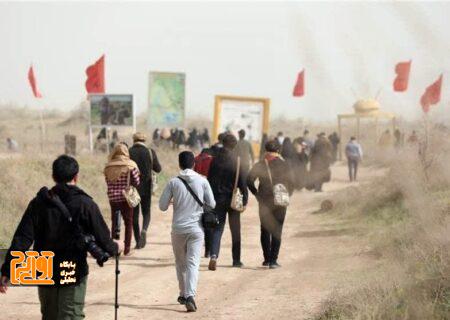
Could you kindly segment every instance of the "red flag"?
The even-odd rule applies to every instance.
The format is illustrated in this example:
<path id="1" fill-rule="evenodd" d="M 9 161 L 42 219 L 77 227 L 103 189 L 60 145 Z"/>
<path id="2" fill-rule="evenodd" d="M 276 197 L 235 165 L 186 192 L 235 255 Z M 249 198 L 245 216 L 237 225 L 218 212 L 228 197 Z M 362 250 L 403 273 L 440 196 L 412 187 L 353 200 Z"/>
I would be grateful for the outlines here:
<path id="1" fill-rule="evenodd" d="M 303 70 L 298 74 L 297 81 L 293 90 L 293 96 L 296 97 L 302 97 L 304 94 L 304 84 L 305 86 L 304 76 L 305 70 Z"/>
<path id="2" fill-rule="evenodd" d="M 427 87 L 425 91 L 420 100 L 420 102 L 422 106 L 422 108 L 425 113 L 429 112 L 430 108 L 430 106 L 436 104 L 440 101 L 441 95 L 441 91 L 443 75 L 441 74 L 438 80 L 431 85 Z"/>
<path id="3" fill-rule="evenodd" d="M 28 73 L 28 79 L 35 98 L 41 98 L 42 96 L 37 87 L 36 81 L 34 73 L 33 66 L 30 66 Z"/>
<path id="4" fill-rule="evenodd" d="M 105 56 L 103 54 L 94 64 L 89 66 L 86 70 L 87 79 L 85 83 L 85 86 L 88 93 L 105 93 L 104 70 L 104 60 Z"/>
<path id="5" fill-rule="evenodd" d="M 401 62 L 396 65 L 395 70 L 395 71 L 397 75 L 393 83 L 393 85 L 394 91 L 401 92 L 406 91 L 408 87 L 409 77 L 411 64 L 411 60 L 407 62 Z"/>

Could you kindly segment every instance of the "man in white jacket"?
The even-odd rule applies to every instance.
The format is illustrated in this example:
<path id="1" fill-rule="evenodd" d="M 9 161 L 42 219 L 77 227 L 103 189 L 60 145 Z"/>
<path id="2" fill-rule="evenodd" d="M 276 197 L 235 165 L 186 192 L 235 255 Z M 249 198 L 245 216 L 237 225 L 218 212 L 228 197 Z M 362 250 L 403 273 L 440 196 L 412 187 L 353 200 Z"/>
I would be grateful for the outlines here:
<path id="1" fill-rule="evenodd" d="M 202 223 L 202 219 L 203 209 L 190 193 L 184 183 L 185 181 L 201 201 L 214 208 L 215 204 L 213 193 L 207 179 L 193 171 L 194 163 L 194 154 L 189 151 L 184 151 L 179 154 L 179 166 L 181 171 L 178 177 L 172 178 L 166 186 L 162 194 L 159 202 L 159 206 L 162 211 L 166 211 L 173 200 L 172 239 L 172 244 L 175 257 L 177 275 L 180 293 L 178 302 L 185 305 L 188 312 L 196 311 L 197 307 L 194 299 L 196 292 L 202 248 L 203 248 L 204 234 Z"/>

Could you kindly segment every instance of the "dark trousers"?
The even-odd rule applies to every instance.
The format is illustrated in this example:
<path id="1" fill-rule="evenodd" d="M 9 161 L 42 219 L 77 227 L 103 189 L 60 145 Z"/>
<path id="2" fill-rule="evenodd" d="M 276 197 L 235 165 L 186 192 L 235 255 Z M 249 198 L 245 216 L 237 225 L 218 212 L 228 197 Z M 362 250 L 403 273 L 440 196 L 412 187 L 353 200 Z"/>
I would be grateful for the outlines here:
<path id="1" fill-rule="evenodd" d="M 64 286 L 60 287 L 52 286 L 41 286 L 37 289 L 41 307 L 42 320 L 77 320 L 86 318 L 83 309 L 84 309 L 87 281 L 87 276 L 81 280 L 79 284 L 71 286 Z"/>
<path id="2" fill-rule="evenodd" d="M 281 244 L 282 231 L 286 213 L 286 208 L 284 207 L 275 206 L 272 204 L 267 204 L 259 201 L 259 213 L 261 224 L 261 244 L 263 252 L 264 260 L 266 262 L 272 263 L 277 261 Z"/>
<path id="3" fill-rule="evenodd" d="M 220 250 L 221 240 L 225 225 L 227 213 L 229 217 L 229 225 L 231 233 L 232 243 L 232 254 L 233 262 L 240 262 L 241 250 L 240 218 L 240 213 L 230 208 L 229 204 L 218 203 L 215 209 L 218 216 L 220 222 L 218 226 L 214 229 L 212 234 L 211 249 L 210 251 L 211 257 L 215 257 L 218 258 Z"/>
<path id="4" fill-rule="evenodd" d="M 133 225 L 134 237 L 137 244 L 139 242 L 141 230 L 139 224 L 139 213 L 141 210 L 143 216 L 142 231 L 147 231 L 151 220 L 151 210 L 150 212 L 151 204 L 151 192 L 140 194 L 141 198 L 140 204 L 133 209 Z"/>
<path id="5" fill-rule="evenodd" d="M 112 229 L 111 227 L 112 236 L 114 236 L 115 224 L 116 223 L 114 218 L 116 211 L 120 211 L 125 225 L 125 239 L 124 241 L 125 245 L 124 254 L 129 253 L 131 246 L 131 241 L 133 229 L 132 230 L 133 222 L 133 208 L 130 207 L 127 202 L 110 202 L 111 209 Z"/>
<path id="6" fill-rule="evenodd" d="M 358 159 L 356 159 L 348 158 L 348 165 L 349 175 L 350 181 L 355 181 L 357 176 L 358 164 Z"/>
<path id="7" fill-rule="evenodd" d="M 250 167 L 247 163 L 247 165 L 241 164 L 240 173 L 241 176 L 243 181 L 246 181 L 249 173 L 250 171 Z"/>
<path id="8" fill-rule="evenodd" d="M 204 231 L 205 252 L 205 256 L 211 254 L 211 244 L 214 230 L 212 229 L 205 228 Z"/>

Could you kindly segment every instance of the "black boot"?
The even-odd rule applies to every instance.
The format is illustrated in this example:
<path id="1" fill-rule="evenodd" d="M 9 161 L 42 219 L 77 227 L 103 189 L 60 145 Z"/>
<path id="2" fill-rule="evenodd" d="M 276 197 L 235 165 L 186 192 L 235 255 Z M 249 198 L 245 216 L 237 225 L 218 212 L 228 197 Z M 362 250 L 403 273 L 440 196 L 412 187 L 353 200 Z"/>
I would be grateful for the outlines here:
<path id="1" fill-rule="evenodd" d="M 193 312 L 197 311 L 197 307 L 193 297 L 191 296 L 186 299 L 186 308 L 188 312 Z"/>
<path id="2" fill-rule="evenodd" d="M 142 230 L 141 233 L 139 242 L 139 246 L 140 248 L 144 248 L 146 245 L 146 232 L 147 232 L 146 230 Z"/>
<path id="3" fill-rule="evenodd" d="M 244 266 L 242 262 L 240 261 L 234 261 L 232 265 L 234 268 L 242 268 Z"/>
<path id="4" fill-rule="evenodd" d="M 278 264 L 277 261 L 273 261 L 275 262 L 272 262 L 269 264 L 269 268 L 272 269 L 276 269 L 282 266 Z"/>

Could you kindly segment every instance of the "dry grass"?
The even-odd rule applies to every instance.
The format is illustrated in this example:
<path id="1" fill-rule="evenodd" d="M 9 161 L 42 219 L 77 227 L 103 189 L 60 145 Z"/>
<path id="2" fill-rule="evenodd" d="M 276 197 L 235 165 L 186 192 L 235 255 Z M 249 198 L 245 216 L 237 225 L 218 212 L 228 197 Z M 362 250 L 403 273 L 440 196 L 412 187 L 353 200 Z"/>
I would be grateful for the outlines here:
<path id="1" fill-rule="evenodd" d="M 8 246 L 13 233 L 28 203 L 36 194 L 42 186 L 52 186 L 53 184 L 51 177 L 51 164 L 54 159 L 54 155 L 41 155 L 33 157 L 28 157 L 24 155 L 18 155 L 5 158 L 0 158 L 0 164 L 2 168 L 7 168 L 0 177 L 0 198 L 0 248 Z M 80 171 L 79 186 L 95 199 L 94 200 L 99 204 L 101 210 L 105 217 L 106 221 L 110 221 L 109 216 L 110 209 L 106 194 L 106 186 L 102 172 L 106 159 L 104 155 L 86 155 L 77 156 L 80 166 Z M 163 173 L 159 175 L 159 182 L 160 188 L 157 193 L 161 192 L 161 188 L 165 185 L 168 178 L 177 173 L 176 162 L 176 153 L 169 150 L 159 150 L 158 153 L 164 169 Z"/>
<path id="2" fill-rule="evenodd" d="M 335 292 L 324 305 L 322 312 L 315 318 L 320 320 L 337 319 L 450 319 L 450 188 L 449 167 L 450 161 L 449 142 L 443 137 L 448 137 L 448 133 L 436 128 L 431 135 L 426 157 L 431 159 L 431 165 L 425 170 L 424 163 L 415 148 L 409 148 L 380 160 L 391 168 L 388 176 L 370 185 L 341 197 L 333 214 L 337 213 L 351 225 L 359 228 L 369 252 L 380 259 L 380 266 L 364 276 L 364 281 L 355 282 L 352 292 Z"/>

